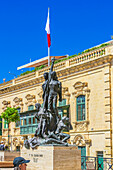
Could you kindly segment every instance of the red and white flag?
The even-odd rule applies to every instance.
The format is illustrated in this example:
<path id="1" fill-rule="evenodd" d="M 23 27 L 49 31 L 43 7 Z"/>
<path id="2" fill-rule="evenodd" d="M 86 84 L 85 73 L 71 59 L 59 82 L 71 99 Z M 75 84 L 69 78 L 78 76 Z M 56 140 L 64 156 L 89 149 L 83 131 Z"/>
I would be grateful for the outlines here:
<path id="1" fill-rule="evenodd" d="M 47 34 L 48 47 L 52 46 L 51 45 L 50 30 L 50 26 L 49 13 L 49 8 L 48 10 L 48 15 L 45 29 L 47 33 Z"/>

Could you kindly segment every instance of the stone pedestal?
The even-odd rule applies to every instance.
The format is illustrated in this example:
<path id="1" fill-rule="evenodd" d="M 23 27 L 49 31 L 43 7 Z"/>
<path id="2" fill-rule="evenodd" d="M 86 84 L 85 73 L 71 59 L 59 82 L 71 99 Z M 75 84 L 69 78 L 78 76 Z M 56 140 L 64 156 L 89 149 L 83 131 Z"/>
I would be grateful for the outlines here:
<path id="1" fill-rule="evenodd" d="M 69 147 L 63 146 L 40 146 L 36 148 L 38 149 L 27 149 L 23 148 L 21 152 L 21 156 L 25 158 L 30 160 L 30 163 L 28 163 L 27 168 L 29 170 L 81 170 L 81 154 L 80 150 L 79 150 L 74 146 L 67 146 Z"/>

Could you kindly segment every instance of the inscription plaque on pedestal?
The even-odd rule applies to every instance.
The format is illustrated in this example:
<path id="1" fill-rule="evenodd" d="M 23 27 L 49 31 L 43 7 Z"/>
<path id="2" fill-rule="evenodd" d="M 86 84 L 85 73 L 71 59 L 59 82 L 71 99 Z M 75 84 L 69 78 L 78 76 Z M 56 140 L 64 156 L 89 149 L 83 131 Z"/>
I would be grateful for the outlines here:
<path id="1" fill-rule="evenodd" d="M 67 146 L 69 147 L 63 146 L 38 146 L 37 149 L 28 149 L 24 148 L 21 152 L 21 156 L 25 158 L 26 159 L 30 159 L 30 163 L 27 165 L 27 169 L 30 170 L 81 170 L 81 154 L 80 150 L 79 150 L 74 146 Z"/>

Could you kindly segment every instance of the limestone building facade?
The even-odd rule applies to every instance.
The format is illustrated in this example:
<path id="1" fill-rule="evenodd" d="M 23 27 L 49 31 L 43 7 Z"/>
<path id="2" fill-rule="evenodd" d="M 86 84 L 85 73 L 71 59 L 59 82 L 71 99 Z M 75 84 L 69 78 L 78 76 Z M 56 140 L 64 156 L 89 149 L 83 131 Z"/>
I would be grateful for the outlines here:
<path id="1" fill-rule="evenodd" d="M 100 154 L 104 157 L 110 158 L 113 157 L 113 92 L 113 41 L 111 41 L 105 46 L 100 45 L 84 53 L 64 61 L 55 64 L 54 70 L 56 71 L 59 79 L 62 83 L 63 100 L 62 103 L 58 103 L 59 114 L 62 118 L 63 114 L 69 116 L 73 129 L 69 132 L 71 136 L 69 143 L 76 145 L 83 150 L 83 155 L 90 156 L 97 156 Z M 0 84 L 0 114 L 8 107 L 18 107 L 18 111 L 20 114 L 20 122 L 12 123 L 10 125 L 10 144 L 13 150 L 18 150 L 22 148 L 24 139 L 32 137 L 37 126 L 38 122 L 34 119 L 35 110 L 34 106 L 36 102 L 43 103 L 42 98 L 42 84 L 44 80 L 43 73 L 49 71 L 49 67 L 47 67 L 42 69 L 14 79 L 8 82 L 4 82 L 3 84 Z M 1 139 L 6 146 L 8 141 L 7 136 L 8 136 L 7 123 L 2 119 L 2 132 Z"/>

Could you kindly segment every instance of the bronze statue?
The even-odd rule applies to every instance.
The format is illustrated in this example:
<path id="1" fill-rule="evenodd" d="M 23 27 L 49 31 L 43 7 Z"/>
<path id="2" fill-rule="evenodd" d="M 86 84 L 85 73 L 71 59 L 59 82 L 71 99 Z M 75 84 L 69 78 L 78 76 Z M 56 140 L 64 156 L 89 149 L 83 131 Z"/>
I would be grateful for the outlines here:
<path id="1" fill-rule="evenodd" d="M 53 71 L 54 64 L 55 60 L 53 57 L 51 67 L 49 73 L 47 72 L 44 73 L 44 77 L 45 81 L 42 86 L 43 92 L 42 99 L 43 97 L 43 109 L 39 103 L 36 103 L 35 105 L 37 113 L 35 114 L 35 118 L 39 121 L 38 126 L 35 132 L 34 137 L 29 140 L 26 140 L 24 144 L 26 148 L 30 148 L 28 147 L 34 148 L 40 145 L 50 144 L 55 145 L 68 145 L 67 142 L 67 141 L 70 137 L 68 134 L 62 133 L 62 130 L 65 129 L 69 130 L 70 128 L 69 118 L 65 117 L 62 118 L 62 120 L 60 119 L 59 118 L 57 106 L 57 99 L 59 95 L 59 101 L 62 101 L 62 85 L 60 81 L 58 79 L 55 71 Z"/>

